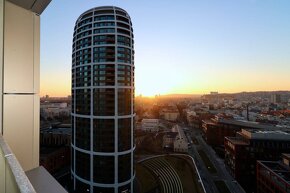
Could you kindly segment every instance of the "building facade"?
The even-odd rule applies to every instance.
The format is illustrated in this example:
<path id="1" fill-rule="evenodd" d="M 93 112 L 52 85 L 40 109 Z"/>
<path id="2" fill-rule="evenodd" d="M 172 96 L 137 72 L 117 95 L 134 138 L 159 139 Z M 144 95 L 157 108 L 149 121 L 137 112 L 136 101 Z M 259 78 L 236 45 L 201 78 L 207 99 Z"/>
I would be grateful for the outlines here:
<path id="1" fill-rule="evenodd" d="M 202 126 L 203 136 L 207 144 L 214 146 L 220 146 L 224 145 L 224 138 L 227 137 L 233 137 L 237 134 L 235 133 L 244 129 L 276 129 L 276 127 L 270 124 L 264 124 L 250 121 L 240 120 L 236 120 L 231 117 L 223 118 L 227 116 L 223 115 L 216 115 L 215 117 L 208 120 L 203 120 L 202 122 Z"/>
<path id="2" fill-rule="evenodd" d="M 174 128 L 177 132 L 178 133 L 174 141 L 174 152 L 182 152 L 187 153 L 188 151 L 188 141 L 186 136 L 182 128 L 178 125 L 174 126 Z"/>
<path id="3" fill-rule="evenodd" d="M 141 123 L 142 125 L 142 130 L 149 132 L 157 132 L 159 129 L 159 119 L 143 119 Z"/>
<path id="4" fill-rule="evenodd" d="M 236 179 L 247 192 L 255 192 L 256 188 L 256 164 L 257 160 L 274 161 L 278 161 L 282 153 L 290 153 L 290 130 L 282 130 L 277 128 L 275 129 L 243 129 L 239 132 L 237 132 L 237 137 L 225 137 L 225 164 L 229 170 L 230 174 Z"/>
<path id="5" fill-rule="evenodd" d="M 135 176 L 134 169 L 133 155 L 135 147 L 133 138 L 134 122 L 134 49 L 133 32 L 131 20 L 127 12 L 117 7 L 107 6 L 105 7 L 99 7 L 88 10 L 77 19 L 74 31 L 73 43 L 72 66 L 72 127 L 73 131 L 72 144 L 72 165 L 71 169 L 75 190 L 79 192 L 110 193 L 120 193 L 133 192 L 133 181 Z"/>

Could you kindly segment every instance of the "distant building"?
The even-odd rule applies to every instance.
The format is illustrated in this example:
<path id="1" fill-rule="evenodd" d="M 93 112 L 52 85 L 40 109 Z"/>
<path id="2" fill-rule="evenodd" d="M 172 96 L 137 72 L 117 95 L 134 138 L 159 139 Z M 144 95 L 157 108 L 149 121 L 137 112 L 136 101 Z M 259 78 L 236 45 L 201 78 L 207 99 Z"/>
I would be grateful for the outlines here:
<path id="1" fill-rule="evenodd" d="M 258 161 L 257 164 L 257 193 L 289 193 L 290 191 L 290 164 L 289 166 L 290 158 L 290 154 L 282 154 L 282 162 L 280 161 Z"/>
<path id="2" fill-rule="evenodd" d="M 177 131 L 177 134 L 174 141 L 174 152 L 182 152 L 187 153 L 188 151 L 188 141 L 186 136 L 183 130 L 180 126 L 177 125 L 173 127 L 173 130 Z"/>
<path id="3" fill-rule="evenodd" d="M 172 131 L 171 132 L 167 132 L 163 137 L 163 148 L 166 149 L 170 149 L 174 151 L 175 152 L 180 152 L 187 153 L 188 151 L 188 141 L 186 136 L 183 130 L 179 125 L 176 125 L 172 127 Z"/>
<path id="4" fill-rule="evenodd" d="M 158 125 L 159 127 L 159 119 L 143 119 L 141 123 L 142 125 L 142 130 L 149 132 L 157 132 L 159 128 Z"/>
<path id="5" fill-rule="evenodd" d="M 174 148 L 174 142 L 176 137 L 178 133 L 176 132 L 167 132 L 163 137 L 163 145 L 162 145 L 164 149 L 169 149 L 173 150 Z"/>
<path id="6" fill-rule="evenodd" d="M 275 104 L 280 103 L 281 103 L 281 95 L 279 94 L 272 94 L 270 100 L 270 102 Z"/>
<path id="7" fill-rule="evenodd" d="M 237 137 L 225 137 L 225 163 L 231 174 L 242 186 L 247 192 L 251 192 L 255 191 L 256 185 L 255 181 L 256 171 L 256 160 L 276 161 L 280 159 L 281 153 L 290 153 L 290 130 L 275 129 L 243 129 L 239 132 L 237 132 Z"/>
<path id="8" fill-rule="evenodd" d="M 206 101 L 211 104 L 218 104 L 220 101 L 220 96 L 218 92 L 216 91 L 212 91 L 214 92 L 210 92 L 210 94 L 203 95 L 202 98 L 203 99 Z"/>
<path id="9" fill-rule="evenodd" d="M 178 120 L 176 119 L 178 119 L 180 115 L 178 110 L 176 109 L 165 109 L 160 112 L 160 117 L 161 117 L 165 120 L 169 121 L 173 121 L 174 122 Z"/>
<path id="10" fill-rule="evenodd" d="M 46 119 L 48 118 L 52 118 L 62 116 L 70 116 L 71 110 L 71 108 L 67 103 L 63 102 L 58 102 L 52 103 L 49 102 L 45 103 L 41 103 L 40 108 L 40 113 L 42 117 Z"/>

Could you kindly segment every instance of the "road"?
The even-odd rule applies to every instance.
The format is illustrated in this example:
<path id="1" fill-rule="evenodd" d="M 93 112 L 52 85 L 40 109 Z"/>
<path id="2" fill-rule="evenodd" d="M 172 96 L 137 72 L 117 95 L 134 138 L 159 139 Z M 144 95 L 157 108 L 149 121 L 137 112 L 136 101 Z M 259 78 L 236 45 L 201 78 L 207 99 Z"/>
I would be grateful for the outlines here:
<path id="1" fill-rule="evenodd" d="M 196 129 L 194 129 L 190 132 L 186 133 L 191 136 L 189 137 L 194 137 L 198 140 L 198 145 L 193 143 L 191 148 L 189 150 L 189 155 L 191 155 L 196 161 L 197 168 L 199 169 L 201 177 L 205 186 L 207 193 L 219 193 L 214 183 L 215 180 L 222 180 L 224 181 L 231 192 L 232 193 L 245 193 L 245 192 L 241 187 L 229 173 L 226 169 L 224 163 L 224 161 L 217 156 L 215 152 L 210 146 L 206 144 L 202 137 L 200 133 L 200 130 Z M 201 148 L 207 155 L 216 169 L 218 173 L 210 173 L 204 164 L 201 158 L 198 153 L 198 152 Z"/>

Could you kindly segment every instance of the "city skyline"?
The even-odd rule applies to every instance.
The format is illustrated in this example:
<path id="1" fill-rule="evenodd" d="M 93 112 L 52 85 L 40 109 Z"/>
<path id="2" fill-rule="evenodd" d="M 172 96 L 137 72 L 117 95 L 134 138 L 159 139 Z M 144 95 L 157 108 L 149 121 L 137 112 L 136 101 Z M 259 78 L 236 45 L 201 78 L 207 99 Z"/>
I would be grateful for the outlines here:
<path id="1" fill-rule="evenodd" d="M 203 94 L 212 91 L 227 92 L 231 93 L 245 91 L 258 91 L 289 90 L 290 80 L 287 75 L 290 69 L 290 58 L 288 54 L 290 50 L 290 40 L 288 36 L 290 29 L 288 8 L 290 3 L 286 1 L 282 1 L 278 4 L 271 1 L 260 1 L 248 0 L 243 2 L 215 1 L 185 1 L 181 4 L 173 1 L 160 2 L 146 1 L 137 2 L 131 1 L 100 1 L 96 2 L 86 1 L 75 1 L 73 5 L 67 1 L 52 1 L 46 12 L 42 15 L 41 34 L 41 95 L 60 96 L 70 95 L 70 70 L 71 44 L 70 40 L 75 19 L 84 11 L 92 7 L 104 5 L 116 5 L 129 11 L 133 19 L 136 47 L 136 95 L 151 96 L 158 94 Z M 63 14 L 64 9 L 67 13 Z"/>

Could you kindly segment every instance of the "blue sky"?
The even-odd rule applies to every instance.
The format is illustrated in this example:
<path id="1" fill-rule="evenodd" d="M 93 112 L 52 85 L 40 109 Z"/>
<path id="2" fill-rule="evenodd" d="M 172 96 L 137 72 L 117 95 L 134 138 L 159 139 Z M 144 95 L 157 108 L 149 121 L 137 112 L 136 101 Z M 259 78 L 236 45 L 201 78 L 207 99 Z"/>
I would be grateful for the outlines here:
<path id="1" fill-rule="evenodd" d="M 146 95 L 177 93 L 197 93 L 202 94 L 210 91 L 231 92 L 265 90 L 290 90 L 290 1 L 286 0 L 185 0 L 178 1 L 172 0 L 69 0 L 53 0 L 41 16 L 41 95 L 65 96 L 70 94 L 71 50 L 74 24 L 79 15 L 85 11 L 96 6 L 111 5 L 118 6 L 126 10 L 130 15 L 133 23 L 135 39 L 136 93 Z"/>

